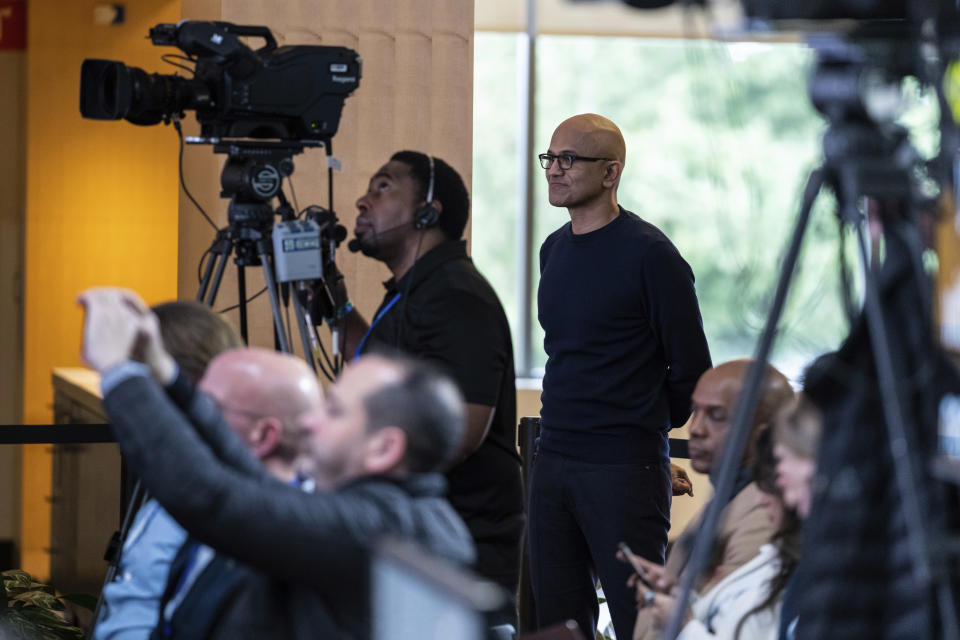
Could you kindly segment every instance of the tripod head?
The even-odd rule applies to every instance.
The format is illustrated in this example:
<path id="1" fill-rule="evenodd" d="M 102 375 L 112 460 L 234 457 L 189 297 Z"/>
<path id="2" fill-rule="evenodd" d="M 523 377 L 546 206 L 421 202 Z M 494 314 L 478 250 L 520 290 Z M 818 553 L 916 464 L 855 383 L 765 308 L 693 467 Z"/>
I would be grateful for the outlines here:
<path id="1" fill-rule="evenodd" d="M 247 340 L 245 266 L 261 266 L 273 313 L 276 348 L 290 353 L 287 334 L 280 308 L 280 297 L 287 305 L 290 282 L 302 292 L 309 282 L 319 282 L 330 296 L 324 277 L 327 272 L 335 269 L 335 250 L 346 235 L 346 229 L 338 223 L 335 213 L 317 206 L 308 207 L 301 221 L 282 192 L 282 180 L 292 174 L 294 168 L 292 157 L 308 147 L 325 146 L 329 157 L 330 141 L 237 139 L 193 138 L 188 142 L 213 144 L 215 153 L 226 153 L 228 157 L 221 174 L 221 197 L 229 198 L 227 227 L 219 230 L 208 252 L 211 256 L 201 279 L 197 300 L 213 306 L 227 259 L 233 253 L 237 271 L 241 336 Z M 312 354 L 323 351 L 317 340 L 312 323 L 298 296 L 293 296 L 305 357 L 316 371 L 317 365 Z M 280 201 L 275 210 L 272 204 L 274 196 Z M 329 183 L 332 203 L 332 169 Z M 282 221 L 275 225 L 273 220 L 278 214 Z"/>
<path id="2" fill-rule="evenodd" d="M 291 176 L 294 169 L 292 156 L 303 152 L 306 145 L 318 146 L 323 143 L 255 140 L 232 140 L 228 141 L 214 141 L 214 153 L 227 153 L 228 157 L 221 174 L 221 197 L 230 198 L 228 209 L 228 233 L 236 245 L 236 264 L 240 266 L 258 266 L 262 264 L 259 254 L 264 253 L 258 243 L 266 245 L 269 253 L 269 238 L 276 213 L 280 213 L 283 219 L 292 219 L 293 211 L 286 202 L 281 189 L 283 178 Z M 276 212 L 271 204 L 274 197 L 280 198 L 281 206 Z M 191 142 L 204 142 L 207 140 L 194 140 Z"/>
<path id="3" fill-rule="evenodd" d="M 895 122 L 901 113 L 903 80 L 915 66 L 907 43 L 891 32 L 888 24 L 879 31 L 875 26 L 867 26 L 846 39 L 830 34 L 815 34 L 807 39 L 816 54 L 816 66 L 810 78 L 809 91 L 811 102 L 827 118 L 828 126 L 823 138 L 825 182 L 833 188 L 838 201 L 838 213 L 844 222 L 855 225 L 860 222 L 859 200 L 863 196 L 899 200 L 906 208 L 920 200 L 921 178 L 927 171 L 927 167 L 911 143 L 906 129 Z"/>

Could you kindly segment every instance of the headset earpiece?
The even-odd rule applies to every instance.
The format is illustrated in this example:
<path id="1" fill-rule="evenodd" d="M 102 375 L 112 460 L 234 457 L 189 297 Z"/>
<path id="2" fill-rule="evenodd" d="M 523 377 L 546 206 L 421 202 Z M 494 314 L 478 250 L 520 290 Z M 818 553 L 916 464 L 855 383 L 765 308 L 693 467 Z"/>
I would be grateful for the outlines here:
<path id="1" fill-rule="evenodd" d="M 414 227 L 418 230 L 424 230 L 432 227 L 436 225 L 439 219 L 440 211 L 432 204 L 433 200 L 435 180 L 435 166 L 433 156 L 428 156 L 429 162 L 429 179 L 426 197 L 425 205 L 416 211 L 414 218 Z"/>
<path id="2" fill-rule="evenodd" d="M 414 220 L 414 227 L 418 230 L 424 230 L 432 227 L 436 225 L 439 219 L 440 212 L 431 204 L 428 204 L 418 210 L 415 215 Z"/>

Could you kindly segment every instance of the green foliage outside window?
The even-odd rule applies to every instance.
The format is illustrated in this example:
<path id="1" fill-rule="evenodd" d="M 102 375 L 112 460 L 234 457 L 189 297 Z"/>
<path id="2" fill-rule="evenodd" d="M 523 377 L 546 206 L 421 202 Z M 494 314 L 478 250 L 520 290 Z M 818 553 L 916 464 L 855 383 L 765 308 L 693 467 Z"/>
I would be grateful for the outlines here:
<path id="1" fill-rule="evenodd" d="M 620 204 L 664 230 L 693 268 L 705 329 L 715 362 L 751 355 L 763 326 L 785 247 L 791 235 L 807 173 L 820 162 L 824 121 L 807 100 L 807 79 L 813 60 L 812 52 L 802 44 L 769 44 L 574 36 L 539 36 L 536 54 L 535 152 L 546 151 L 554 127 L 565 118 L 583 112 L 601 113 L 619 125 L 627 141 L 627 159 L 618 195 Z M 516 191 L 525 169 L 516 158 L 519 141 L 516 74 L 520 37 L 509 34 L 476 34 L 473 256 L 503 299 L 513 327 L 517 330 L 516 283 L 520 267 L 513 235 L 517 216 L 523 215 Z M 849 329 L 840 303 L 839 236 L 832 198 L 828 192 L 817 200 L 790 298 L 781 323 L 771 362 L 795 378 L 814 357 L 838 345 Z M 550 207 L 541 169 L 535 166 L 535 252 L 546 236 L 569 220 L 566 210 Z M 935 146 L 935 135 L 922 126 L 933 119 L 921 109 L 906 118 L 920 138 L 917 143 L 927 155 Z M 533 375 L 545 363 L 535 297 L 529 303 L 533 317 Z M 848 263 L 856 264 L 855 238 L 845 237 Z"/>

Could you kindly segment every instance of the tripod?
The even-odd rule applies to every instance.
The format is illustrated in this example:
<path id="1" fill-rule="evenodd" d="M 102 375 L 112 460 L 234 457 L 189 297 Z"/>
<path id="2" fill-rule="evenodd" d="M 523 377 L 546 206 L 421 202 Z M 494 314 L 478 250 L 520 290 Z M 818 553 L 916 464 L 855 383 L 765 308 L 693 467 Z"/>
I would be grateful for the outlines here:
<path id="1" fill-rule="evenodd" d="M 915 637 L 933 637 L 935 630 L 949 640 L 957 639 L 956 594 L 946 564 L 933 556 L 946 532 L 944 514 L 949 510 L 945 490 L 925 482 L 929 477 L 931 412 L 935 418 L 936 397 L 931 372 L 939 366 L 937 350 L 932 337 L 932 296 L 920 256 L 922 247 L 912 214 L 918 158 L 901 126 L 873 122 L 860 106 L 845 101 L 836 88 L 856 86 L 863 70 L 863 54 L 855 48 L 823 48 L 810 87 L 814 103 L 831 121 L 824 138 L 824 164 L 810 175 L 774 294 L 772 305 L 739 399 L 715 481 L 715 498 L 708 506 L 681 582 L 681 591 L 663 638 L 673 639 L 678 635 L 695 581 L 707 566 L 714 538 L 740 466 L 759 397 L 760 387 L 815 198 L 828 185 L 837 198 L 837 211 L 843 224 L 858 227 L 864 223 L 860 207 L 866 197 L 879 199 L 887 256 L 881 273 L 874 265 L 864 233 L 857 233 L 859 256 L 866 284 L 864 312 L 857 331 L 841 350 L 856 355 L 857 381 L 870 401 L 883 407 L 876 420 L 884 428 L 870 433 L 886 451 L 871 451 L 877 465 L 887 463 L 894 477 L 890 530 L 899 525 L 907 552 L 902 554 L 911 571 L 903 579 L 919 594 L 916 608 L 907 615 Z M 855 429 L 855 424 L 828 424 L 824 428 Z M 816 500 L 806 533 L 817 511 Z M 904 308 L 903 300 L 911 300 L 911 308 Z M 820 452 L 821 464 L 829 452 Z"/>
<path id="2" fill-rule="evenodd" d="M 280 306 L 280 296 L 274 270 L 271 232 L 277 213 L 283 221 L 293 220 L 295 215 L 281 188 L 282 179 L 293 173 L 292 155 L 303 152 L 304 142 L 232 141 L 216 143 L 213 151 L 229 155 L 221 175 L 222 197 L 231 197 L 228 207 L 228 226 L 218 231 L 208 252 L 211 256 L 206 265 L 197 294 L 197 300 L 213 307 L 228 259 L 233 255 L 237 269 L 238 303 L 241 338 L 248 343 L 247 305 L 245 267 L 262 267 L 272 311 L 276 349 L 286 353 L 292 352 Z M 316 370 L 311 343 L 312 328 L 299 297 L 294 294 L 293 302 L 306 361 Z M 281 206 L 275 211 L 269 203 L 276 196 Z"/>
<path id="3" fill-rule="evenodd" d="M 292 156 L 303 151 L 308 142 L 286 142 L 236 140 L 214 143 L 215 152 L 229 154 L 221 175 L 222 197 L 231 197 L 228 207 L 228 227 L 219 230 L 208 252 L 212 257 L 207 263 L 201 281 L 196 300 L 213 307 L 228 260 L 233 254 L 237 270 L 241 338 L 248 343 L 245 267 L 262 267 L 272 309 L 276 349 L 290 354 L 289 341 L 281 313 L 277 280 L 274 274 L 274 258 L 271 234 L 276 214 L 285 222 L 297 218 L 281 188 L 282 179 L 293 173 Z M 112 537 L 105 556 L 109 563 L 104 585 L 112 583 L 118 569 L 123 547 L 138 509 L 148 496 L 137 479 L 120 528 Z M 299 295 L 292 295 L 306 362 L 317 371 L 311 339 L 316 339 L 309 315 L 304 308 Z M 319 214 L 312 213 L 308 216 L 321 223 L 328 254 L 332 254 L 346 232 L 337 223 L 335 214 L 321 209 Z M 98 600 L 88 633 L 92 638 L 104 601 L 102 595 Z M 269 203 L 276 196 L 281 204 L 275 211 Z M 190 142 L 213 142 L 207 139 L 195 139 Z M 330 150 L 328 141 L 324 144 Z"/>

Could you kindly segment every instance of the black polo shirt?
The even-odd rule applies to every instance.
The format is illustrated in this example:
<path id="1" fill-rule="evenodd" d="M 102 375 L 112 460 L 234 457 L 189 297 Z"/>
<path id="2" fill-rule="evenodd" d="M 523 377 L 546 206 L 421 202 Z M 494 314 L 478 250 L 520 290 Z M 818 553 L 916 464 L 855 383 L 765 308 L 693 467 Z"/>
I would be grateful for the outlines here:
<path id="1" fill-rule="evenodd" d="M 382 346 L 393 347 L 431 363 L 452 377 L 468 402 L 495 407 L 492 423 L 486 438 L 477 450 L 447 474 L 450 489 L 449 500 L 468 526 L 478 546 L 478 572 L 515 591 L 519 575 L 520 545 L 524 521 L 520 461 L 516 448 L 516 396 L 512 341 L 506 316 L 495 292 L 467 255 L 465 241 L 447 241 L 422 256 L 398 282 L 392 279 L 385 283 L 386 295 L 374 318 L 387 309 L 374 325 L 363 347 L 365 353 Z"/>

